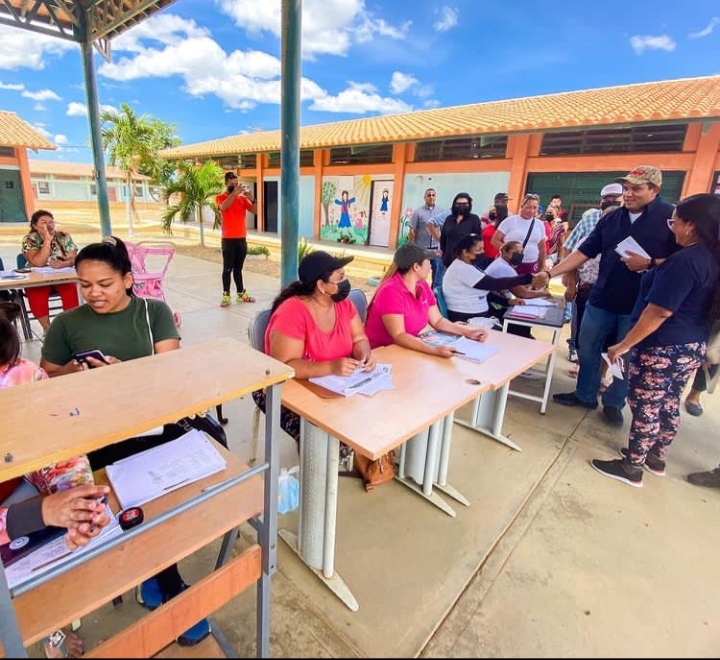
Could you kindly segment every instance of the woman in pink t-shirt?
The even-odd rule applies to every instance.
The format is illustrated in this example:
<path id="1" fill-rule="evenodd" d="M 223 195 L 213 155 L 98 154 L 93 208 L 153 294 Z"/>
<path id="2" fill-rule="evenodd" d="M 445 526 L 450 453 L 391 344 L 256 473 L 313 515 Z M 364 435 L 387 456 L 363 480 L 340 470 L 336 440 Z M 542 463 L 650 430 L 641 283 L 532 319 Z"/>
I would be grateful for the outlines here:
<path id="1" fill-rule="evenodd" d="M 376 362 L 361 320 L 354 305 L 348 298 L 351 286 L 343 269 L 354 257 L 337 258 L 324 251 L 313 251 L 302 259 L 298 269 L 299 279 L 281 291 L 273 303 L 272 312 L 265 337 L 265 352 L 292 367 L 298 379 L 332 375 L 350 376 L 359 368 L 370 372 L 375 366 Z M 299 417 L 291 411 L 281 408 L 281 427 L 299 442 Z M 265 396 L 263 391 L 253 392 L 253 398 L 261 410 L 265 411 Z"/>
<path id="2" fill-rule="evenodd" d="M 483 342 L 488 335 L 485 329 L 465 324 L 454 323 L 443 317 L 438 308 L 436 299 L 427 281 L 430 270 L 430 260 L 435 258 L 434 252 L 407 242 L 395 252 L 393 263 L 385 275 L 368 308 L 368 314 L 365 328 L 372 348 L 395 344 L 427 354 L 450 358 L 457 350 L 447 346 L 432 346 L 417 337 L 429 324 L 434 330 Z"/>

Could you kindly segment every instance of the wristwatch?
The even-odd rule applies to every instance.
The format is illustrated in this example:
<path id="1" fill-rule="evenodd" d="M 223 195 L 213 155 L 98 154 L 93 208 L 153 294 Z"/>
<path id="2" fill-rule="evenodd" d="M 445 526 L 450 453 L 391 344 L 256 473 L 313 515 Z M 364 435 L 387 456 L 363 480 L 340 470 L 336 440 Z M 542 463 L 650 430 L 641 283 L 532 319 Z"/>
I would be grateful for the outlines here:
<path id="1" fill-rule="evenodd" d="M 648 267 L 649 268 L 655 267 L 657 265 L 655 259 L 656 258 L 651 257 L 650 260 Z"/>

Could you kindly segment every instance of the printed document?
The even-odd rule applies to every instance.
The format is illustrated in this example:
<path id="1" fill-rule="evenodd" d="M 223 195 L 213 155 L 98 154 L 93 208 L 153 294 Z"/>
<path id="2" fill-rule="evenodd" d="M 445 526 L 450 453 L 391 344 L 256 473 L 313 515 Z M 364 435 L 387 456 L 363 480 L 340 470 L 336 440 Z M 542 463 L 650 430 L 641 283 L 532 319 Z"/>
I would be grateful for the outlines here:
<path id="1" fill-rule="evenodd" d="M 448 346 L 457 350 L 457 356 L 470 361 L 481 363 L 499 351 L 499 347 L 472 340 L 462 336 L 452 335 L 435 331 L 428 331 L 421 334 L 420 338 L 431 346 Z"/>
<path id="2" fill-rule="evenodd" d="M 623 372 L 624 362 L 622 358 L 618 358 L 614 364 L 611 364 L 608 354 L 604 352 L 602 355 L 603 360 L 607 363 L 609 368 L 608 373 L 614 377 L 623 380 Z"/>
<path id="3" fill-rule="evenodd" d="M 76 273 L 75 268 L 71 266 L 70 267 L 54 268 L 50 266 L 44 266 L 42 267 L 32 267 L 33 271 L 39 274 L 46 275 L 60 274 L 69 273 Z"/>
<path id="4" fill-rule="evenodd" d="M 614 250 L 622 257 L 628 256 L 627 253 L 630 252 L 637 254 L 649 260 L 651 257 L 633 237 L 629 236 L 618 244 Z"/>
<path id="5" fill-rule="evenodd" d="M 121 527 L 107 504 L 105 511 L 110 520 L 109 524 L 103 528 L 100 534 L 90 541 L 88 545 L 72 550 L 68 547 L 64 533 L 17 560 L 4 568 L 8 584 L 11 589 L 71 559 L 103 544 L 122 533 Z M 11 542 L 16 544 L 21 543 L 29 537 L 21 537 Z"/>
<path id="6" fill-rule="evenodd" d="M 389 390 L 394 389 L 391 374 L 391 364 L 382 364 L 378 363 L 372 371 L 366 372 L 359 368 L 351 376 L 340 376 L 332 375 L 310 378 L 309 381 L 337 394 L 347 397 L 357 394 L 363 394 L 370 396 L 381 390 Z"/>
<path id="7" fill-rule="evenodd" d="M 108 478 L 123 509 L 141 505 L 191 483 L 221 471 L 225 468 L 226 462 L 205 434 L 194 429 L 177 439 L 139 453 L 107 466 L 106 471 Z"/>

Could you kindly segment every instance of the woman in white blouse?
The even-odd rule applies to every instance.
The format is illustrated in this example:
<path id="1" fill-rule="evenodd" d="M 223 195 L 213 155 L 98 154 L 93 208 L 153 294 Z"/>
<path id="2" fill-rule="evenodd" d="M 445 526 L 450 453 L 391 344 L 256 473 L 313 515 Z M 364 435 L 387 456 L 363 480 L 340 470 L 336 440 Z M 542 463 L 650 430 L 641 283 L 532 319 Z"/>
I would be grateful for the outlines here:
<path id="1" fill-rule="evenodd" d="M 536 218 L 539 206 L 539 196 L 533 193 L 527 193 L 522 200 L 519 214 L 507 217 L 499 226 L 492 238 L 491 244 L 499 250 L 505 242 L 516 241 L 522 245 L 523 261 L 517 268 L 518 274 L 535 273 L 543 269 L 547 255 L 546 250 L 546 235 L 543 222 Z"/>

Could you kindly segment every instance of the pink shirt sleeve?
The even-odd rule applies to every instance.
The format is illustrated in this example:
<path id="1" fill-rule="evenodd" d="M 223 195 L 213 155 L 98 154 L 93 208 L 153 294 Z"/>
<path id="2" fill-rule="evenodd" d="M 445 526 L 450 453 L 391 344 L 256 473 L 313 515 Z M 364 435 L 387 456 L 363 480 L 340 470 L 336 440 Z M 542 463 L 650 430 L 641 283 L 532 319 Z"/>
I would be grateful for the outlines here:
<path id="1" fill-rule="evenodd" d="M 7 532 L 7 517 L 8 509 L 4 507 L 0 507 L 0 546 L 11 542 Z"/>

